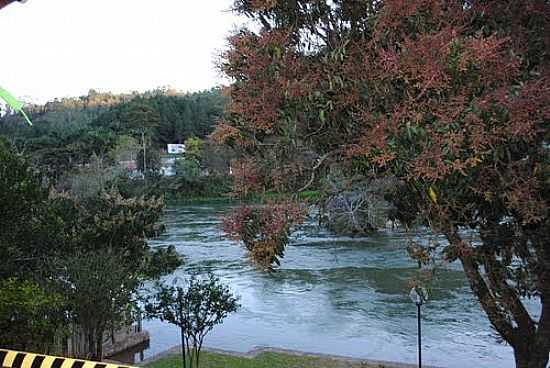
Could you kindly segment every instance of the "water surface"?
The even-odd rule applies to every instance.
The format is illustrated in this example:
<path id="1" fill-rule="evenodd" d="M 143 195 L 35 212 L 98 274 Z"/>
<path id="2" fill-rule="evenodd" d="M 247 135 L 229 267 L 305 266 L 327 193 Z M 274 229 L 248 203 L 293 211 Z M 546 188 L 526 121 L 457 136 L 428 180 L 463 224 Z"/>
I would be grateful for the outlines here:
<path id="1" fill-rule="evenodd" d="M 404 232 L 385 230 L 365 238 L 350 238 L 333 236 L 309 222 L 293 239 L 279 270 L 274 273 L 258 272 L 246 259 L 244 250 L 234 242 L 224 239 L 221 230 L 221 216 L 230 209 L 229 205 L 168 206 L 164 218 L 167 230 L 161 237 L 151 240 L 151 246 L 174 245 L 179 253 L 185 257 L 185 265 L 169 277 L 185 277 L 189 271 L 210 270 L 226 282 L 241 299 L 242 308 L 214 330 L 206 339 L 205 345 L 218 348 L 246 352 L 257 346 L 268 346 L 364 358 L 415 363 L 417 355 L 416 307 L 408 297 L 408 282 L 415 273 L 416 264 L 408 258 L 405 248 L 409 237 Z M 429 303 L 423 307 L 423 359 L 425 363 L 446 367 L 514 367 L 511 347 L 500 343 L 470 290 L 458 265 L 450 265 L 438 273 Z M 151 334 L 150 348 L 144 352 L 147 357 L 179 344 L 179 332 L 175 327 L 156 321 L 147 321 L 144 326 Z M 425 241 L 432 235 L 427 233 L 416 233 L 415 239 Z"/>

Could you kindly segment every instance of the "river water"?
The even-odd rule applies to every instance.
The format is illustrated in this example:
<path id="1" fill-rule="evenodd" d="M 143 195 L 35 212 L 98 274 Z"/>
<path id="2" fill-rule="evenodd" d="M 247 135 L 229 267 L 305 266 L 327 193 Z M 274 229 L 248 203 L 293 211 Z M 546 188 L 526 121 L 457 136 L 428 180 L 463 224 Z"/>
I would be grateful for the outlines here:
<path id="1" fill-rule="evenodd" d="M 408 237 L 404 232 L 384 230 L 365 238 L 337 237 L 317 228 L 312 220 L 294 237 L 278 270 L 273 273 L 259 272 L 247 261 L 243 248 L 234 242 L 224 239 L 221 230 L 221 216 L 231 209 L 228 205 L 168 206 L 164 218 L 167 230 L 161 237 L 151 240 L 151 246 L 174 245 L 185 260 L 185 265 L 168 278 L 185 277 L 189 271 L 210 270 L 220 277 L 240 297 L 241 309 L 229 317 L 206 338 L 205 346 L 245 352 L 257 346 L 266 346 L 372 359 L 415 363 L 417 358 L 417 331 L 416 308 L 409 298 L 408 282 L 415 273 L 416 264 L 409 259 L 405 249 Z M 429 303 L 422 307 L 423 362 L 442 367 L 514 367 L 512 349 L 499 341 L 469 289 L 466 281 L 458 265 L 451 265 L 438 272 Z M 154 320 L 143 323 L 151 335 L 150 347 L 145 351 L 145 358 L 179 344 L 179 331 L 173 326 Z M 430 233 L 416 233 L 416 238 L 422 240 L 430 238 Z"/>

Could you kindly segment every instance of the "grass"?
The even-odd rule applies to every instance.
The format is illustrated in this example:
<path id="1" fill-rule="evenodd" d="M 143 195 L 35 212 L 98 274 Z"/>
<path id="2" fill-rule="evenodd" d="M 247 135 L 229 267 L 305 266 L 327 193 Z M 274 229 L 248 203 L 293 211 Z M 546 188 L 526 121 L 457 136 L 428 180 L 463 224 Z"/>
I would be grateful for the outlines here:
<path id="1" fill-rule="evenodd" d="M 165 197 L 169 202 L 177 204 L 209 204 L 213 203 L 228 204 L 235 204 L 243 202 L 248 203 L 260 203 L 266 200 L 276 200 L 282 197 L 281 195 L 273 192 L 266 192 L 268 193 L 254 195 L 244 198 L 235 198 L 225 194 L 221 194 L 218 196 L 192 196 L 188 197 L 182 196 L 175 196 L 170 194 L 166 194 Z M 305 200 L 314 201 L 318 199 L 320 195 L 318 191 L 305 191 L 298 194 L 298 199 Z"/>
<path id="2" fill-rule="evenodd" d="M 241 357 L 223 354 L 207 352 L 201 352 L 200 368 L 375 368 L 375 366 L 351 362 L 320 357 L 308 356 L 304 356 L 289 354 L 265 352 L 259 354 L 253 358 Z M 145 366 L 147 368 L 182 368 L 182 361 L 181 357 L 174 355 L 159 360 L 151 363 Z"/>

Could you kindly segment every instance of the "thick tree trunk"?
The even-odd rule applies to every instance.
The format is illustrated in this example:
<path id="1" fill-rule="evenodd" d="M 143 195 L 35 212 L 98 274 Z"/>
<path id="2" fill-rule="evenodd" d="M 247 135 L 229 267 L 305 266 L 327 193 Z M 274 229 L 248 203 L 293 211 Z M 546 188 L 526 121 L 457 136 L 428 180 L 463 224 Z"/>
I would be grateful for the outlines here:
<path id="1" fill-rule="evenodd" d="M 102 329 L 98 329 L 96 335 L 96 347 L 94 359 L 98 361 L 102 361 L 103 357 L 103 342 L 104 330 Z"/>
<path id="2" fill-rule="evenodd" d="M 506 283 L 499 280 L 500 274 L 489 274 L 484 278 L 479 268 L 479 257 L 474 257 L 474 250 L 471 244 L 462 241 L 456 230 L 445 232 L 450 244 L 457 249 L 462 266 L 471 288 L 479 301 L 489 320 L 502 337 L 513 347 L 515 360 L 517 368 L 546 368 L 549 362 L 550 344 L 550 307 L 547 296 L 547 290 L 543 288 L 538 288 L 541 293 L 542 314 L 538 324 L 532 320 L 518 295 L 513 293 Z M 495 260 L 490 254 L 482 254 L 486 267 L 497 269 L 493 264 Z M 548 282 L 548 274 L 542 273 L 540 281 Z M 514 325 L 509 317 L 513 318 Z"/>
<path id="3" fill-rule="evenodd" d="M 95 337 L 93 331 L 94 330 L 89 330 L 87 334 L 88 350 L 86 353 L 86 357 L 89 358 L 93 358 L 93 356 L 95 352 Z"/>
<path id="4" fill-rule="evenodd" d="M 546 368 L 548 364 L 549 360 L 549 353 L 548 349 L 541 348 L 538 344 L 533 343 L 529 343 L 529 339 L 525 339 L 525 340 L 518 344 L 514 348 L 514 355 L 517 368 Z"/>

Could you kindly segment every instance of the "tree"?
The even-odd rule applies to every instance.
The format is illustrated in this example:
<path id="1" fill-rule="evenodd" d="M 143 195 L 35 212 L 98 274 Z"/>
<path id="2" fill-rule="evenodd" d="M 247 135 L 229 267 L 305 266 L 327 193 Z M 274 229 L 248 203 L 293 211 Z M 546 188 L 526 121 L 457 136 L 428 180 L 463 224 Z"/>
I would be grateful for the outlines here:
<path id="1" fill-rule="evenodd" d="M 56 211 L 48 205 L 48 191 L 42 186 L 43 180 L 41 175 L 32 169 L 26 160 L 15 152 L 0 138 L 0 217 L 0 255 L 5 263 L 0 272 L 0 329 L 3 333 L 0 342 L 3 347 L 24 350 L 40 350 L 46 352 L 59 348 L 55 343 L 57 337 L 62 337 L 66 329 L 66 300 L 54 287 L 55 280 L 50 277 L 49 261 L 64 253 L 65 245 L 62 222 Z"/>
<path id="2" fill-rule="evenodd" d="M 126 199 L 115 191 L 109 192 L 104 191 L 95 196 L 76 199 L 60 194 L 54 201 L 70 209 L 65 219 L 70 246 L 64 255 L 53 261 L 55 275 L 60 282 L 61 292 L 66 295 L 70 305 L 69 312 L 76 326 L 82 330 L 87 337 L 89 358 L 100 360 L 103 358 L 102 343 L 105 331 L 131 322 L 135 315 L 138 291 L 147 279 L 156 279 L 162 275 L 172 271 L 181 264 L 173 247 L 165 249 L 150 249 L 145 238 L 159 233 L 163 228 L 158 223 L 164 203 L 159 199 L 132 198 Z"/>
<path id="3" fill-rule="evenodd" d="M 32 169 L 27 160 L 13 152 L 7 143 L 0 138 L 0 256 L 6 263 L 0 270 L 0 279 L 6 279 L 12 277 L 25 279 L 29 278 L 37 281 L 43 274 L 46 260 L 63 252 L 64 242 L 62 232 L 62 224 L 57 213 L 48 205 L 48 190 L 42 185 L 43 179 L 41 174 Z"/>
<path id="4" fill-rule="evenodd" d="M 513 347 L 517 367 L 546 367 L 550 348 L 550 154 L 549 150 L 550 90 L 550 4 L 544 0 L 487 2 L 483 1 L 396 0 L 351 2 L 343 1 L 262 1 L 236 0 L 234 9 L 258 22 L 261 31 L 241 30 L 230 38 L 230 49 L 223 55 L 221 68 L 232 81 L 228 117 L 213 135 L 219 140 L 237 144 L 256 168 L 264 168 L 266 183 L 294 162 L 310 174 L 293 186 L 295 190 L 307 189 L 337 165 L 351 176 L 359 174 L 370 180 L 391 176 L 397 178 L 400 196 L 388 195 L 406 224 L 412 215 L 447 239 L 442 253 L 447 261 L 459 260 L 473 291 L 494 328 Z M 541 303 L 541 315 L 531 315 L 525 307 L 523 298 L 535 298 Z M 478 230 L 480 241 L 473 241 L 461 235 L 466 227 Z"/>
<path id="5" fill-rule="evenodd" d="M 20 280 L 13 278 L 0 279 L 0 328 L 2 332 L 0 339 L 0 343 L 2 347 L 26 351 L 38 349 L 47 352 L 53 350 L 55 343 L 55 338 L 65 331 L 64 325 L 66 321 L 63 312 L 66 307 L 66 300 L 62 295 L 46 290 L 36 283 L 28 280 Z"/>
<path id="6" fill-rule="evenodd" d="M 137 152 L 136 159 L 137 169 L 143 173 L 143 175 L 154 176 L 158 175 L 162 164 L 159 150 L 151 149 L 145 151 L 142 149 Z M 146 152 L 146 156 L 144 160 L 144 152 Z"/>
<path id="7" fill-rule="evenodd" d="M 186 286 L 171 286 L 164 284 L 158 284 L 156 294 L 149 299 L 146 305 L 147 315 L 151 318 L 159 318 L 180 328 L 181 335 L 183 367 L 186 368 L 188 362 L 190 368 L 199 368 L 200 354 L 205 336 L 217 325 L 222 323 L 229 313 L 235 312 L 239 307 L 237 300 L 226 286 L 222 284 L 218 278 L 210 273 L 204 278 L 199 278 L 194 275 L 190 278 Z"/>
<path id="8" fill-rule="evenodd" d="M 147 148 L 148 144 L 146 140 L 151 134 L 154 127 L 158 126 L 160 120 L 160 116 L 156 111 L 146 104 L 138 100 L 136 100 L 130 105 L 124 116 L 124 120 L 127 124 L 126 128 L 130 131 L 139 134 L 141 137 L 142 144 L 141 159 L 140 161 L 141 165 L 141 170 L 143 174 L 145 178 L 148 171 L 147 162 L 148 164 L 147 155 Z"/>
<path id="9" fill-rule="evenodd" d="M 195 178 L 199 176 L 201 170 L 199 162 L 192 158 L 184 157 L 186 158 L 177 159 L 175 162 L 175 169 L 176 175 L 184 178 L 191 179 Z"/>
<path id="10" fill-rule="evenodd" d="M 28 166 L 24 160 L 13 153 L 9 148 L 8 144 L 0 139 L 0 207 L 2 211 L 0 218 L 0 256 L 5 260 L 9 260 L 8 264 L 0 270 L 0 276 L 13 275 L 19 267 L 25 269 L 29 264 L 28 260 L 30 251 L 29 246 L 32 242 L 32 235 L 38 227 L 32 214 L 39 214 L 43 211 L 42 201 L 47 198 L 47 194 L 40 185 L 40 177 Z"/>
<path id="11" fill-rule="evenodd" d="M 116 190 L 106 191 L 102 183 L 96 190 L 77 197 L 66 192 L 58 193 L 47 188 L 43 176 L 32 169 L 24 159 L 13 152 L 4 141 L 0 141 L 0 249 L 0 255 L 6 263 L 0 271 L 0 324 L 2 345 L 16 349 L 31 348 L 38 351 L 51 351 L 55 338 L 61 337 L 68 318 L 87 335 L 89 354 L 94 359 L 102 360 L 102 342 L 104 333 L 107 329 L 131 322 L 135 308 L 138 290 L 146 280 L 156 279 L 182 264 L 173 247 L 151 249 L 146 240 L 164 229 L 159 223 L 164 202 L 158 198 L 123 198 Z"/>
<path id="12" fill-rule="evenodd" d="M 141 284 L 142 280 L 128 261 L 123 260 L 116 250 L 79 251 L 59 261 L 60 275 L 65 284 L 62 290 L 68 300 L 70 315 L 75 328 L 82 331 L 87 343 L 87 354 L 86 358 L 101 361 L 103 357 L 103 343 L 105 331 L 113 330 L 121 326 L 127 325 L 133 321 L 136 315 L 136 309 L 137 290 Z"/>

